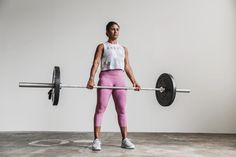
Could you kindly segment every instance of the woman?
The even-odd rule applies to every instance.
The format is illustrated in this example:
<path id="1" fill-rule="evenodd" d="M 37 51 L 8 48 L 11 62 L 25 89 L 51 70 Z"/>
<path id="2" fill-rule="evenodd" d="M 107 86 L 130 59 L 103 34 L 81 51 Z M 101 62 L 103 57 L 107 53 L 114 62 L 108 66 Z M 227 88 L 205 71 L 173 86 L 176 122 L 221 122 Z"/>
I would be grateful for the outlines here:
<path id="1" fill-rule="evenodd" d="M 126 86 L 125 83 L 125 77 L 124 70 L 135 88 L 136 91 L 139 91 L 141 87 L 140 86 L 135 79 L 135 78 L 128 60 L 128 52 L 127 48 L 118 44 L 117 39 L 118 39 L 120 26 L 116 22 L 112 21 L 107 24 L 106 29 L 106 34 L 108 38 L 108 41 L 97 46 L 96 51 L 94 57 L 93 64 L 91 68 L 90 75 L 87 85 L 87 88 L 92 89 L 94 85 L 94 80 L 95 74 L 101 61 L 101 71 L 99 75 L 99 79 L 98 86 L 117 86 L 122 87 Z M 115 106 L 118 117 L 118 122 L 120 127 L 122 138 L 121 147 L 128 149 L 134 149 L 135 145 L 127 138 L 127 130 L 126 109 L 125 111 L 126 105 L 126 90 L 122 89 L 116 90 L 118 89 L 97 89 L 97 103 L 94 118 L 94 140 L 92 145 L 92 149 L 96 151 L 101 150 L 100 132 L 102 119 L 104 113 L 108 104 L 109 99 L 112 94 L 115 104 Z"/>

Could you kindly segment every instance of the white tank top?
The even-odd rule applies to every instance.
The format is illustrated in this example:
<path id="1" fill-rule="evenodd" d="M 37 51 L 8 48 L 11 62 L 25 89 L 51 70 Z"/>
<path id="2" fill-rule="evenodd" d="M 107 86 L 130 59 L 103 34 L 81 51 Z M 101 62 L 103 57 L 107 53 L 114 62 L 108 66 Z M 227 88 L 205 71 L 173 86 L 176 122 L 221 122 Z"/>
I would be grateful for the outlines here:
<path id="1" fill-rule="evenodd" d="M 116 69 L 122 69 L 124 72 L 124 65 L 125 51 L 123 47 L 119 44 L 112 44 L 108 42 L 104 42 L 106 43 L 103 43 L 104 47 L 104 50 L 101 61 L 101 71 Z"/>

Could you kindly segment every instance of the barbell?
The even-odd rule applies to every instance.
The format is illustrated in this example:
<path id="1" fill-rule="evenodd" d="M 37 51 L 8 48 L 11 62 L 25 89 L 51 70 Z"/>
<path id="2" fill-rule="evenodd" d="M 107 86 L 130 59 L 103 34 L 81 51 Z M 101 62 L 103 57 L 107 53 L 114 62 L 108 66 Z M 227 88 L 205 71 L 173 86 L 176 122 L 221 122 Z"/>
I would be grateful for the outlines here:
<path id="1" fill-rule="evenodd" d="M 170 106 L 173 102 L 175 98 L 176 94 L 176 92 L 185 93 L 190 93 L 190 89 L 177 89 L 176 86 L 174 79 L 172 75 L 167 73 L 163 73 L 158 77 L 155 88 L 142 88 L 139 90 L 155 91 L 155 94 L 156 98 L 160 105 L 165 106 Z M 60 90 L 63 88 L 87 88 L 86 86 L 62 84 L 61 82 L 60 71 L 60 67 L 58 66 L 54 66 L 54 68 L 52 78 L 52 83 L 48 83 L 28 82 L 19 82 L 19 87 L 40 88 L 51 88 L 48 93 L 48 98 L 52 100 L 52 105 L 54 106 L 58 105 L 60 94 Z M 107 86 L 94 86 L 94 88 L 101 89 L 123 90 L 133 90 L 136 88 L 134 87 L 127 87 Z"/>

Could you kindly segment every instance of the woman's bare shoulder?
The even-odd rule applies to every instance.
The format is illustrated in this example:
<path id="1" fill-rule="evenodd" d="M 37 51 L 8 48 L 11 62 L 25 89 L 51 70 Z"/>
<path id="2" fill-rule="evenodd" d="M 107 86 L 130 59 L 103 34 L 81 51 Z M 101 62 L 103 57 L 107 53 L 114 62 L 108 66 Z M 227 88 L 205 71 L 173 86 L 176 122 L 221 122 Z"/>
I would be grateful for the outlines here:
<path id="1" fill-rule="evenodd" d="M 103 43 L 99 43 L 101 44 L 98 44 L 97 49 L 103 49 L 104 48 L 104 44 Z"/>

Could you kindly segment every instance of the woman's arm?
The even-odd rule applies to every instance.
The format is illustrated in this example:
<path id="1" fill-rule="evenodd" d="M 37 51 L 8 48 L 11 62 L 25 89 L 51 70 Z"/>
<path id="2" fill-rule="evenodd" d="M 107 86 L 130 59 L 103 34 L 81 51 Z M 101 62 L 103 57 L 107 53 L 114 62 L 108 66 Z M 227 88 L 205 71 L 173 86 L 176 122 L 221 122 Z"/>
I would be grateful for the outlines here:
<path id="1" fill-rule="evenodd" d="M 97 70 L 100 63 L 103 52 L 104 47 L 103 44 L 99 44 L 96 49 L 94 57 L 92 66 L 90 71 L 90 75 L 89 79 L 87 83 L 87 88 L 92 89 L 94 85 L 94 78 Z"/>
<path id="2" fill-rule="evenodd" d="M 128 50 L 125 46 L 124 48 L 125 52 L 125 71 L 128 77 L 132 83 L 135 88 L 136 86 L 136 90 L 140 90 L 141 88 L 139 84 L 137 82 L 135 78 L 131 67 L 129 62 L 128 55 Z"/>

